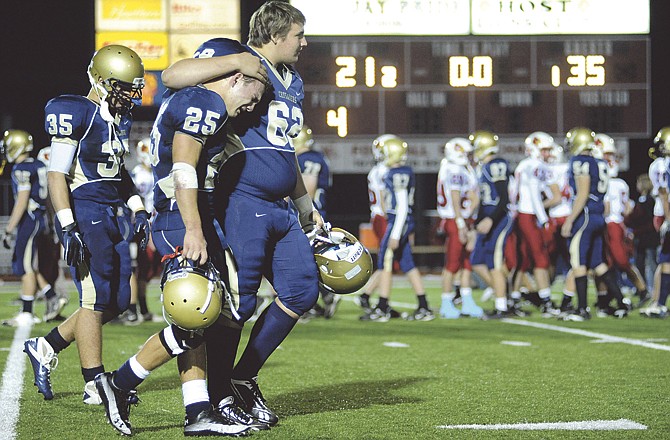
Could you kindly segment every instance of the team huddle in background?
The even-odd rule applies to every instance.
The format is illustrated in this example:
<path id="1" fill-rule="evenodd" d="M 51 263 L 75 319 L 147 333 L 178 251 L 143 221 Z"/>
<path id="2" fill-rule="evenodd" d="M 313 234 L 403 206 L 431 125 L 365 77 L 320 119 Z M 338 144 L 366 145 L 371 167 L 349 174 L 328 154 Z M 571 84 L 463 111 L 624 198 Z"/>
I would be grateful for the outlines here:
<path id="1" fill-rule="evenodd" d="M 534 132 L 525 139 L 525 158 L 512 170 L 509 163 L 499 155 L 498 136 L 488 131 L 476 131 L 467 138 L 453 138 L 446 143 L 437 181 L 438 236 L 444 239 L 444 260 L 440 317 L 450 319 L 466 316 L 487 319 L 528 315 L 520 306 L 529 302 L 538 308 L 542 316 L 574 321 L 591 319 L 591 307 L 587 304 L 588 274 L 593 276 L 597 292 L 594 312 L 599 316 L 626 317 L 633 308 L 632 301 L 623 295 L 620 287 L 622 275 L 633 285 L 641 315 L 648 317 L 666 317 L 667 311 L 665 304 L 670 286 L 665 239 L 669 222 L 667 201 L 668 149 L 670 145 L 670 127 L 660 129 L 649 152 L 654 159 L 647 175 L 638 178 L 639 206 L 630 200 L 628 184 L 618 177 L 618 159 L 614 138 L 583 127 L 575 127 L 568 132 L 562 145 L 545 132 Z M 373 142 L 373 154 L 377 163 L 367 175 L 372 227 L 380 242 L 378 269 L 357 300 L 365 312 L 361 320 L 385 321 L 401 315 L 388 304 L 390 289 L 379 279 L 394 271 L 393 263 L 406 274 L 417 296 L 418 307 L 411 319 L 427 321 L 435 318 L 427 304 L 422 282 L 411 255 L 414 178 L 411 168 L 406 165 L 407 143 L 393 135 L 382 135 Z M 485 285 L 484 300 L 495 294 L 493 311 L 484 312 L 472 297 L 473 270 Z M 556 305 L 551 299 L 551 287 L 557 275 L 565 276 L 562 302 Z M 640 234 L 641 252 L 636 253 L 636 264 L 631 264 L 633 253 L 628 225 Z M 377 306 L 371 307 L 370 296 L 379 285 L 380 291 Z M 645 266 L 657 267 L 655 274 L 644 277 Z M 662 243 L 656 260 L 655 254 L 659 230 Z M 649 238 L 652 223 L 656 228 Z"/>

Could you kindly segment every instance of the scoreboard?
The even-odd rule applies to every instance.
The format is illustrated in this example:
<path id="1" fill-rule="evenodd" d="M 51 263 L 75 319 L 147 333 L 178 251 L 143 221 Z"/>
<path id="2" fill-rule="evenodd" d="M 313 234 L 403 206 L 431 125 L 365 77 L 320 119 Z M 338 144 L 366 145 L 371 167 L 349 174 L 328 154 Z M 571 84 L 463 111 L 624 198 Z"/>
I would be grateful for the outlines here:
<path id="1" fill-rule="evenodd" d="M 648 138 L 651 134 L 651 111 L 649 13 L 649 0 L 406 0 L 367 1 L 363 0 L 291 0 L 306 16 L 305 34 L 308 42 L 295 66 L 306 84 L 303 111 L 306 124 L 312 128 L 316 141 L 326 152 L 336 173 L 365 173 L 371 165 L 370 146 L 373 139 L 383 133 L 394 133 L 410 143 L 410 164 L 420 173 L 435 173 L 439 166 L 446 140 L 483 129 L 499 134 L 502 153 L 514 163 L 523 157 L 523 139 L 533 131 L 546 131 L 561 143 L 567 130 L 579 125 L 612 135 L 622 156 L 622 169 L 627 169 L 629 138 Z"/>
<path id="2" fill-rule="evenodd" d="M 479 129 L 489 129 L 501 135 L 526 135 L 537 130 L 561 134 L 575 126 L 587 126 L 615 137 L 647 137 L 650 132 L 650 40 L 645 36 L 446 37 L 353 37 L 308 37 L 308 45 L 304 50 L 296 67 L 305 81 L 304 114 L 315 134 L 345 138 L 358 135 L 375 136 L 387 132 L 403 135 L 461 135 Z"/>

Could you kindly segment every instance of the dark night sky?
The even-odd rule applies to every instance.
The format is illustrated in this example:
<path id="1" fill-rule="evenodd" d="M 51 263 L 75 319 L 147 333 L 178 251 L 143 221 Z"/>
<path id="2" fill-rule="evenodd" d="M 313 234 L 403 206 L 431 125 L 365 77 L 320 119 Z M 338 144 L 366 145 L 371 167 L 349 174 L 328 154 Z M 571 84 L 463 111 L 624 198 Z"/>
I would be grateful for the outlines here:
<path id="1" fill-rule="evenodd" d="M 0 55 L 2 62 L 0 73 L 0 129 L 21 128 L 33 133 L 37 146 L 47 145 L 48 139 L 43 127 L 43 111 L 45 103 L 51 98 L 65 93 L 86 94 L 89 88 L 85 71 L 94 49 L 94 0 L 68 0 L 64 1 L 30 0 L 4 0 L 0 21 Z M 652 74 L 652 137 L 661 126 L 670 125 L 670 88 L 668 77 L 670 62 L 670 0 L 651 0 Z M 651 139 L 631 140 L 631 171 L 622 175 L 629 183 L 633 183 L 635 175 L 646 171 L 649 163 L 646 152 Z M 249 14 L 263 1 L 248 1 L 242 1 L 242 15 Z M 364 194 L 360 200 L 363 218 L 367 214 L 367 202 Z M 356 185 L 365 185 L 364 180 L 359 181 L 361 176 L 351 176 Z M 135 119 L 143 119 L 141 111 Z M 343 177 L 335 176 L 335 184 Z M 431 209 L 428 202 L 425 209 Z"/>

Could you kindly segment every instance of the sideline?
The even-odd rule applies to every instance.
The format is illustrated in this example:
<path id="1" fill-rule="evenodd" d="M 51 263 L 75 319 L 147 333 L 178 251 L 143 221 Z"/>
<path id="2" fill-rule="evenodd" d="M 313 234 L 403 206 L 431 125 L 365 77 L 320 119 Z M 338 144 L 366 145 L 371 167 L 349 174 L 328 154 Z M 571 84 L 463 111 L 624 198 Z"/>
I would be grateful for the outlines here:
<path id="1" fill-rule="evenodd" d="M 622 343 L 647 348 L 664 351 L 670 351 L 670 346 L 649 342 L 643 340 L 614 336 L 578 329 L 528 321 L 516 319 L 502 318 L 501 322 L 538 328 L 548 330 L 563 332 L 597 339 L 603 342 L 611 342 Z"/>
<path id="2" fill-rule="evenodd" d="M 18 420 L 20 399 L 23 387 L 23 381 L 26 364 L 23 352 L 24 341 L 30 336 L 32 324 L 24 326 L 19 326 L 15 332 L 13 340 L 2 377 L 2 386 L 0 390 L 0 431 L 4 439 L 16 439 L 16 424 Z"/>
<path id="3" fill-rule="evenodd" d="M 464 429 L 487 430 L 585 430 L 609 431 L 616 430 L 646 430 L 648 426 L 626 419 L 621 419 L 617 420 L 604 420 L 584 421 L 566 422 L 542 423 L 495 424 L 485 425 L 481 424 L 461 425 L 447 425 L 437 426 L 438 429 Z"/>

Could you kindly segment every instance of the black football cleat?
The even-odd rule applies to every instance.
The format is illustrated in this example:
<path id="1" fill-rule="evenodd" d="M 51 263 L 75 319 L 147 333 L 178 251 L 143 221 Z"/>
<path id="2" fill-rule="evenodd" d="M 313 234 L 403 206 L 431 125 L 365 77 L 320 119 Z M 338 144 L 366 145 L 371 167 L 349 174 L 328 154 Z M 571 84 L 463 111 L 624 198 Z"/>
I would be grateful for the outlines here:
<path id="1" fill-rule="evenodd" d="M 269 425 L 258 421 L 254 417 L 247 413 L 235 404 L 235 400 L 233 396 L 228 396 L 220 401 L 216 410 L 228 423 L 249 426 L 254 431 L 271 429 Z"/>
<path id="2" fill-rule="evenodd" d="M 128 436 L 132 435 L 132 428 L 129 419 L 130 405 L 139 403 L 135 389 L 127 392 L 118 388 L 113 384 L 111 371 L 96 375 L 95 380 L 95 384 L 106 411 L 107 417 L 112 426 L 121 433 Z"/>
<path id="3" fill-rule="evenodd" d="M 243 410 L 254 417 L 257 421 L 270 426 L 275 426 L 278 422 L 278 417 L 266 404 L 266 402 L 257 384 L 257 377 L 247 380 L 240 380 L 232 379 L 232 387 L 238 403 Z"/>
<path id="4" fill-rule="evenodd" d="M 184 436 L 222 436 L 239 437 L 248 435 L 253 429 L 249 426 L 231 422 L 223 417 L 217 412 L 210 408 L 199 413 L 196 417 L 192 418 L 186 417 L 184 425 Z"/>

